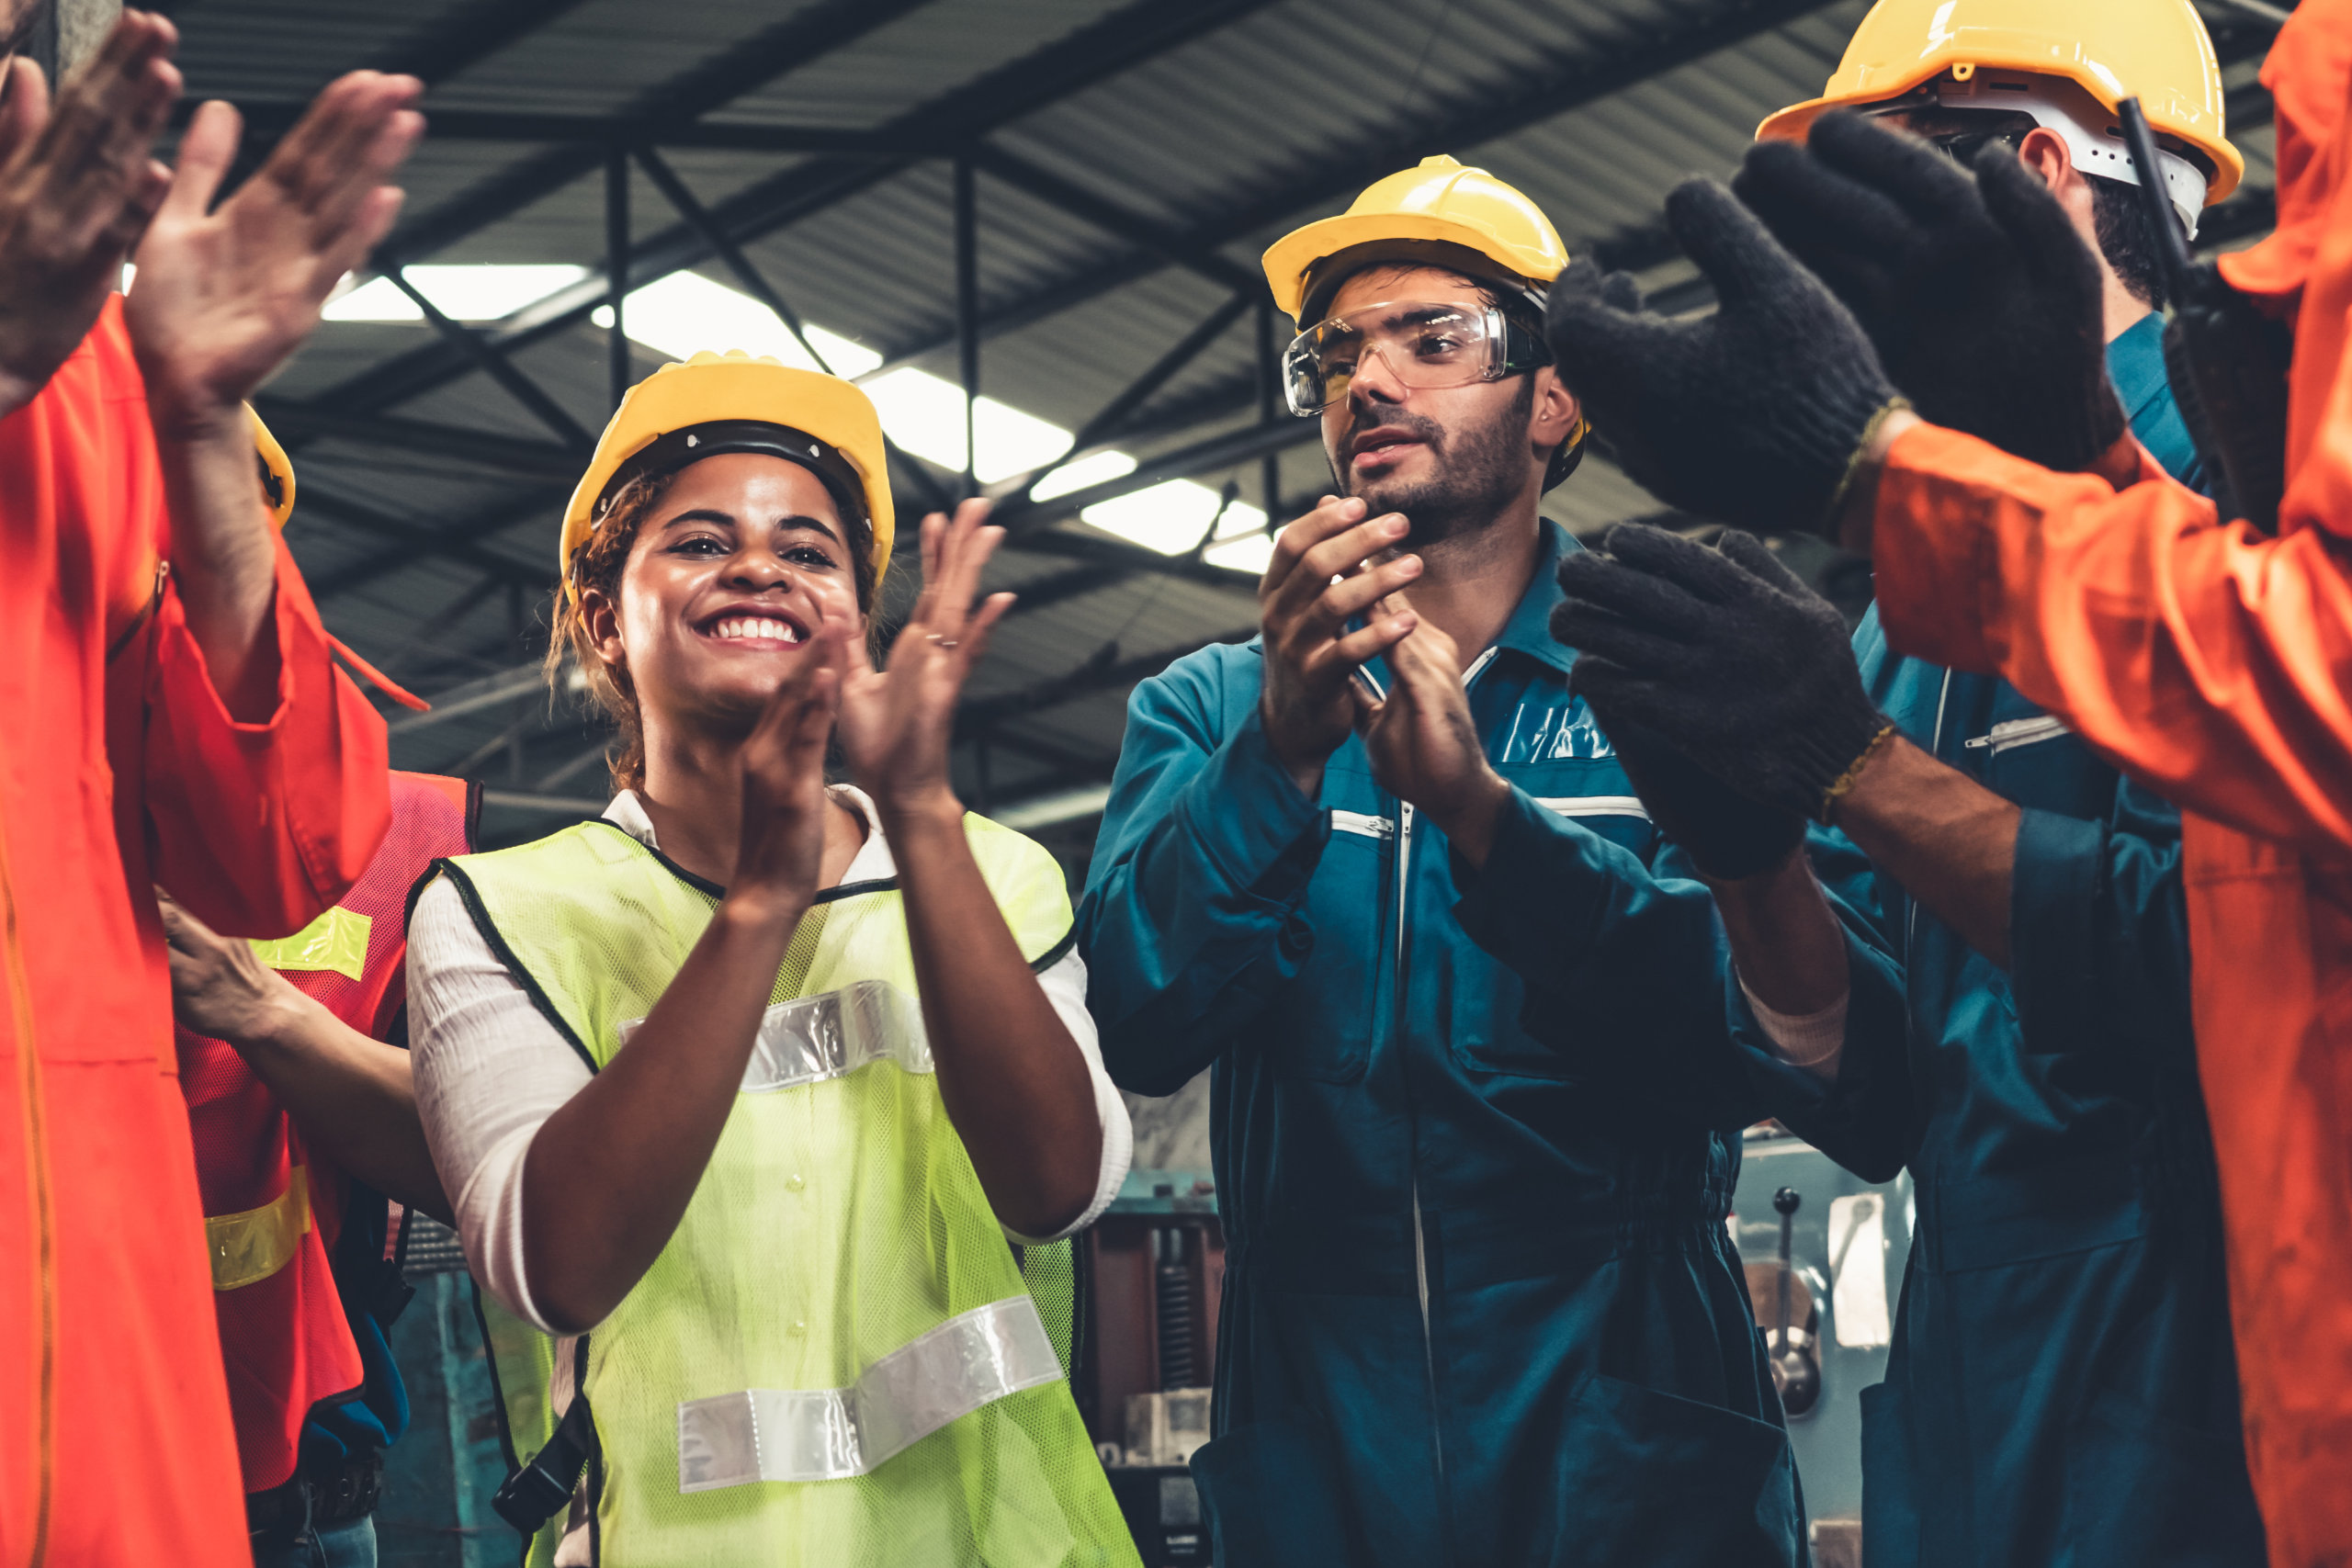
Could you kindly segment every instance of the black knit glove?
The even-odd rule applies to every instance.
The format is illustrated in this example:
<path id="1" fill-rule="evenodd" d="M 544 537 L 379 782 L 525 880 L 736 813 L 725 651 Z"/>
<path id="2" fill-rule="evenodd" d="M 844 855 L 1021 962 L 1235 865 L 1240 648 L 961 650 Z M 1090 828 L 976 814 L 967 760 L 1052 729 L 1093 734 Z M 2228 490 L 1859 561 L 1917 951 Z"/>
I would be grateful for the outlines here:
<path id="1" fill-rule="evenodd" d="M 1751 146 L 1732 189 L 1859 318 L 1894 384 L 1929 422 L 1965 432 L 2050 468 L 2070 471 L 2088 468 L 2121 436 L 2127 421 L 2107 374 L 2101 276 L 2097 261 L 2054 196 L 2004 144 L 1990 143 L 1975 157 L 1973 177 L 1927 143 L 1846 112 L 1815 120 L 1806 145 L 1770 141 Z"/>
<path id="2" fill-rule="evenodd" d="M 1820 819 L 1891 727 L 1863 690 L 1843 619 L 1750 536 L 1730 531 L 1716 549 L 1663 529 L 1619 524 L 1604 536 L 1602 551 L 1576 553 L 1563 561 L 1557 576 L 1566 598 L 1553 613 L 1552 635 L 1580 651 L 1570 682 L 1600 714 L 1648 728 L 1717 780 L 1780 812 Z"/>
<path id="3" fill-rule="evenodd" d="M 1666 202 L 1668 227 L 1715 287 L 1720 308 L 1698 320 L 1674 321 L 1645 310 L 1634 281 L 1579 261 L 1560 276 L 1550 293 L 1546 329 L 1561 373 L 1627 473 L 1661 500 L 1715 519 L 1756 528 L 1828 530 L 1830 506 L 1877 413 L 1895 398 L 1865 334 L 1838 300 L 1787 254 L 1722 185 L 1696 177 L 1676 187 Z"/>
<path id="4" fill-rule="evenodd" d="M 1658 733 L 1594 704 L 1594 712 L 1652 821 L 1665 838 L 1682 848 L 1701 872 L 1715 881 L 1737 881 L 1777 867 L 1805 835 L 1804 820 L 1798 814 L 1755 802 L 1710 775 Z"/>

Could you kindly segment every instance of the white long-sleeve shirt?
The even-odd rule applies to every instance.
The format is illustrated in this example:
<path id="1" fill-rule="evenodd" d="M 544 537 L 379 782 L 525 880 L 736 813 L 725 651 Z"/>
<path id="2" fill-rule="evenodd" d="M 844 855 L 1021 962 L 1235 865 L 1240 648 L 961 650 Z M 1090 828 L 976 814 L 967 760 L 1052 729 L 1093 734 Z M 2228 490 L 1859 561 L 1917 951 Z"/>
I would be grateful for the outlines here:
<path id="1" fill-rule="evenodd" d="M 454 1205 L 460 1240 L 473 1274 L 507 1307 L 534 1326 L 554 1333 L 537 1310 L 525 1267 L 523 1188 L 526 1156 L 532 1139 L 553 1112 L 591 1080 L 592 1071 L 495 955 L 448 880 L 442 877 L 420 897 L 409 925 L 407 984 L 416 1100 L 438 1175 Z M 1086 974 L 1074 950 L 1039 974 L 1040 985 L 1086 1059 L 1102 1129 L 1102 1154 L 1095 1195 L 1080 1217 L 1051 1237 L 1009 1236 L 1027 1246 L 1055 1240 L 1093 1222 L 1117 1193 L 1131 1160 L 1132 1134 L 1127 1111 L 1102 1064 L 1096 1027 L 1085 1006 Z M 843 884 L 892 877 L 897 871 L 870 799 L 842 784 L 831 792 L 865 819 L 867 839 L 842 875 Z M 633 792 L 623 791 L 604 817 L 650 848 L 657 848 L 654 828 Z"/>

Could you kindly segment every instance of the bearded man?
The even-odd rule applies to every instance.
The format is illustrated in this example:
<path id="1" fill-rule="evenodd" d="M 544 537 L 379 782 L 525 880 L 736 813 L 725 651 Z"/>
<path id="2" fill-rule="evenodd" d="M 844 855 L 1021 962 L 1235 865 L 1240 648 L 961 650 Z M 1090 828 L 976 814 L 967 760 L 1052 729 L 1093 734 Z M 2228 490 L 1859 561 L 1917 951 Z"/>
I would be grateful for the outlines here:
<path id="1" fill-rule="evenodd" d="M 1577 466 L 1586 426 L 1537 333 L 1537 297 L 1567 261 L 1553 224 L 1518 190 L 1437 157 L 1368 188 L 1346 215 L 1304 227 L 1266 253 L 1268 282 L 1302 327 L 1284 361 L 1292 410 L 1317 415 L 1339 491 L 1283 530 L 1260 589 L 1262 636 L 1193 654 L 1137 689 L 1079 923 L 1107 1067 L 1123 1088 L 1163 1095 L 1210 1066 L 1216 1190 L 1227 1243 L 1212 1440 L 1193 1461 L 1220 1564 L 1634 1562 L 1714 1567 L 1803 1562 L 1804 1520 L 1779 1406 L 1724 1223 L 1752 1100 L 1723 1043 L 1758 1027 L 1728 959 L 1727 928 L 1765 1017 L 1840 1031 L 1847 1011 L 1900 1019 L 1899 977 L 1819 889 L 1801 855 L 1802 823 L 1757 810 L 1632 736 L 1604 736 L 1566 680 L 1575 656 L 1547 637 L 1558 561 L 1578 547 L 1538 513 L 1542 495 Z"/>

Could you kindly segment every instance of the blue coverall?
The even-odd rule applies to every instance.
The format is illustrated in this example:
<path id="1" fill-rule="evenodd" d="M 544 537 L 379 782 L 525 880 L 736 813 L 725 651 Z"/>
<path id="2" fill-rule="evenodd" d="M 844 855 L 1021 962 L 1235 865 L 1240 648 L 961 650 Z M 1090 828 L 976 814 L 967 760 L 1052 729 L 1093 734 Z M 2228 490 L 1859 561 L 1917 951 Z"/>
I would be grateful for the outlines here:
<path id="1" fill-rule="evenodd" d="M 1916 1183 L 1916 1231 L 1884 1382 L 1863 1391 L 1864 1558 L 1870 1568 L 1974 1568 L 1981 1564 L 2113 1568 L 2263 1563 L 2265 1542 L 2244 1464 L 2214 1168 L 2194 1058 L 2177 811 L 2127 780 L 1998 678 L 1959 673 L 1889 653 L 1873 609 L 1854 638 L 1868 691 L 1914 742 L 2024 808 L 2016 842 L 2008 974 L 1996 968 L 1832 832 L 1815 829 L 1815 863 L 1846 903 L 1871 909 L 1908 974 L 1909 1029 L 1853 1023 L 1834 1089 L 1751 1057 L 1770 1108 L 1794 1130 L 1867 1179 L 1884 1179 L 1907 1161 Z M 2194 451 L 2164 378 L 2160 317 L 2151 314 L 2109 345 L 2109 368 L 2139 439 L 2177 476 L 2195 483 Z"/>
<path id="2" fill-rule="evenodd" d="M 1079 921 L 1112 1077 L 1138 1093 L 1166 1094 L 1211 1066 L 1213 1157 L 1228 1252 L 1216 1373 L 1216 1438 L 1193 1461 L 1222 1568 L 1350 1562 L 1419 1568 L 1563 1563 L 1724 1568 L 1803 1562 L 1804 1517 L 1781 1415 L 1726 1224 L 1743 1124 L 1758 1118 L 1743 1060 L 1724 1043 L 1738 1010 L 1710 895 L 1672 870 L 1611 748 L 1565 680 L 1575 655 L 1547 635 L 1565 534 L 1545 523 L 1542 560 L 1497 646 L 1468 672 L 1468 698 L 1489 759 L 1514 788 L 1483 873 L 1451 856 L 1442 833 L 1375 783 L 1358 740 L 1341 746 L 1311 801 L 1272 758 L 1259 717 L 1261 645 L 1207 648 L 1137 688 Z M 1900 976 L 1867 935 L 1849 937 L 1858 1016 L 1900 1012 Z"/>

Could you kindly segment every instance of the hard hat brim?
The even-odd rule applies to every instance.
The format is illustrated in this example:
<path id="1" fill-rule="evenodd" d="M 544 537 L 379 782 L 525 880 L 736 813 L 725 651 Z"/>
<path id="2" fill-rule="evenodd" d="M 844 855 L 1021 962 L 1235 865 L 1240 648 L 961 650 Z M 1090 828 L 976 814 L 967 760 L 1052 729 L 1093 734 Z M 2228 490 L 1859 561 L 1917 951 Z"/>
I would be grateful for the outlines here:
<path id="1" fill-rule="evenodd" d="M 1491 233 L 1472 225 L 1434 215 L 1345 214 L 1310 223 L 1286 235 L 1265 252 L 1263 265 L 1277 308 L 1306 325 L 1301 316 L 1311 285 L 1326 281 L 1312 276 L 1319 264 L 1351 251 L 1364 250 L 1368 265 L 1377 264 L 1377 246 L 1418 242 L 1444 244 L 1484 259 L 1540 288 L 1552 280 L 1544 272 L 1551 259 L 1533 255 L 1497 255 L 1499 248 Z M 1409 262 L 1414 259 L 1408 253 L 1396 259 Z M 1433 257 L 1423 265 L 1444 265 Z"/>
<path id="2" fill-rule="evenodd" d="M 606 428 L 565 511 L 559 559 L 565 594 L 571 592 L 571 561 L 595 531 L 598 502 L 612 477 L 627 461 L 666 434 L 718 420 L 745 420 L 787 426 L 830 442 L 856 470 L 863 482 L 871 531 L 871 561 L 877 588 L 887 570 L 895 533 L 895 515 L 887 467 L 887 447 L 875 406 L 861 388 L 842 378 L 737 354 L 724 355 L 705 352 L 682 364 L 667 365 L 630 390 Z"/>
<path id="3" fill-rule="evenodd" d="M 264 495 L 276 525 L 281 531 L 287 526 L 295 505 L 296 483 L 294 469 L 283 446 L 269 430 L 257 412 L 248 403 L 246 407 L 256 453 L 261 468 L 277 485 L 277 494 L 272 495 L 264 480 Z"/>

